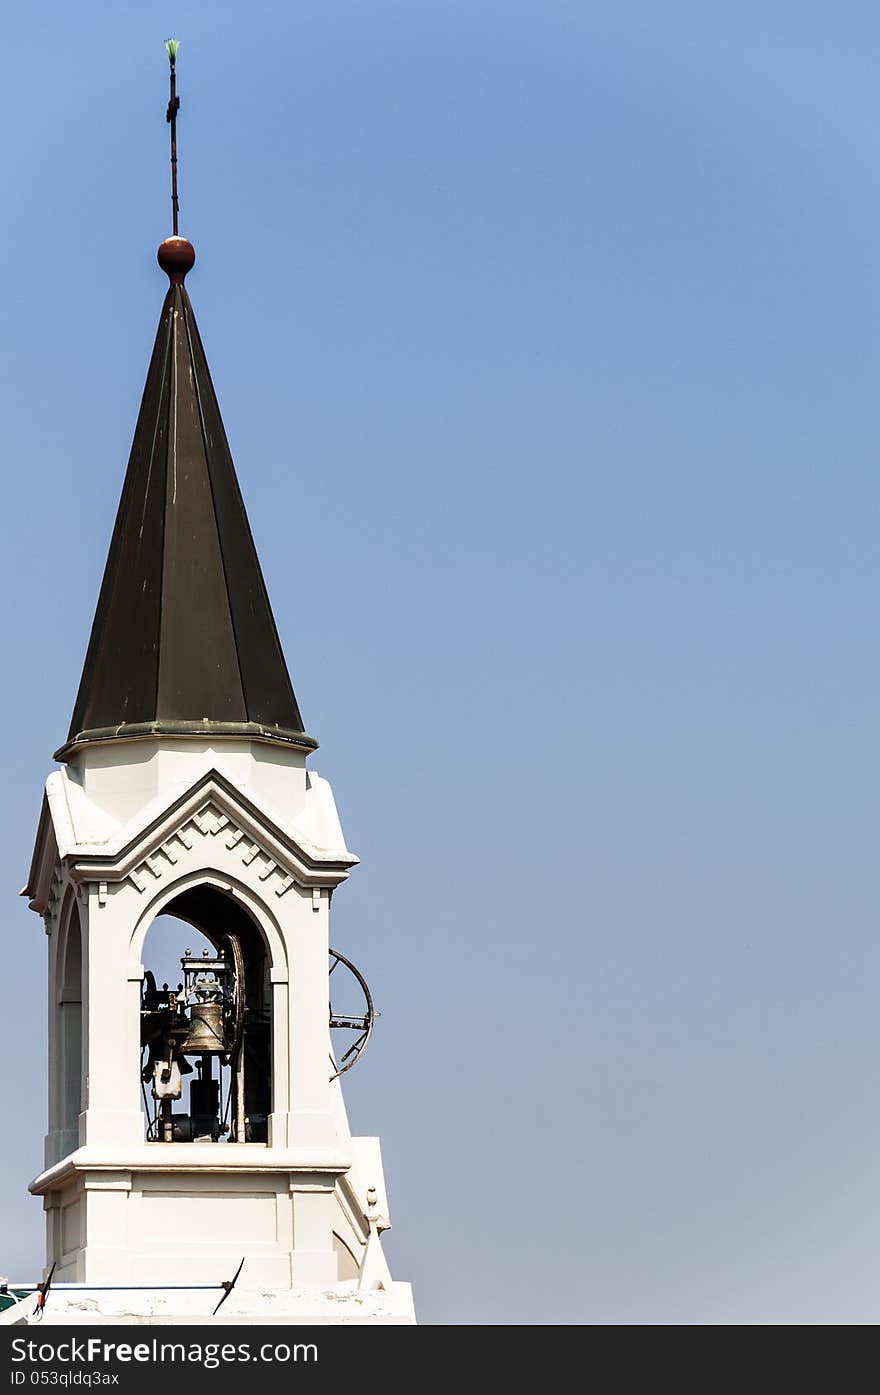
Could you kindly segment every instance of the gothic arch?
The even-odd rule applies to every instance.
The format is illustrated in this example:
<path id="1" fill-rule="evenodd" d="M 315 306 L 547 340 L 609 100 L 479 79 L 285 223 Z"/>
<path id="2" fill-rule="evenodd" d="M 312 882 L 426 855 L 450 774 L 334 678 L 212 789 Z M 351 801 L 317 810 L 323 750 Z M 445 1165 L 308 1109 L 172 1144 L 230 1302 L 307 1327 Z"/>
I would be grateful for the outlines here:
<path id="1" fill-rule="evenodd" d="M 140 915 L 130 938 L 129 956 L 139 966 L 135 972 L 139 977 L 149 928 L 160 915 L 176 917 L 201 933 L 219 952 L 226 934 L 233 933 L 243 953 L 246 998 L 245 1031 L 240 1057 L 238 1141 L 268 1142 L 269 1118 L 287 1096 L 287 1079 L 276 1081 L 276 1035 L 287 1042 L 286 1012 L 276 1013 L 276 985 L 287 981 L 287 957 L 275 917 L 244 883 L 213 868 L 199 868 L 181 876 L 157 893 Z"/>
<path id="2" fill-rule="evenodd" d="M 58 1132 L 62 1135 L 62 1154 L 74 1150 L 78 1145 L 79 1115 L 85 1107 L 83 1057 L 83 936 L 78 903 L 73 890 L 69 887 L 59 920 L 56 967 L 56 1051 L 57 1067 L 55 1107 Z"/>
<path id="3" fill-rule="evenodd" d="M 285 981 L 288 971 L 287 955 L 277 920 L 265 901 L 258 897 L 246 883 L 238 878 L 215 868 L 202 868 L 183 875 L 162 888 L 144 908 L 135 924 L 130 937 L 129 956 L 130 970 L 134 975 L 139 972 L 143 947 L 150 926 L 159 914 L 179 914 L 183 920 L 191 918 L 172 908 L 172 904 L 187 893 L 203 886 L 210 887 L 223 894 L 234 904 L 239 901 L 263 937 L 274 981 Z M 196 925 L 204 932 L 204 926 Z"/>

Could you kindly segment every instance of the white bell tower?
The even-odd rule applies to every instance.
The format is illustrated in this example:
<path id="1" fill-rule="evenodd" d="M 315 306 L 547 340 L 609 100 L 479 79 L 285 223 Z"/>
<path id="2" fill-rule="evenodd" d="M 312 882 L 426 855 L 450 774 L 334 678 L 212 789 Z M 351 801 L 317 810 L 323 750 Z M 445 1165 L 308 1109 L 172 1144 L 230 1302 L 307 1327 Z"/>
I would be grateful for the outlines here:
<path id="1" fill-rule="evenodd" d="M 30 1186 L 45 1206 L 51 1286 L 44 1321 L 206 1321 L 243 1258 L 241 1273 L 217 1322 L 413 1322 L 411 1287 L 391 1280 L 379 1236 L 390 1225 L 378 1139 L 350 1136 L 328 1019 L 329 969 L 347 962 L 330 957 L 330 899 L 358 860 L 347 849 L 329 784 L 306 766 L 317 743 L 306 734 L 284 660 L 184 279 L 196 259 L 191 243 L 174 236 L 160 246 L 159 261 L 169 280 L 69 736 L 47 783 L 27 892 L 48 936 L 49 1101 L 44 1170 Z M 147 932 L 162 914 L 176 916 L 202 934 L 210 947 L 199 959 L 183 926 L 179 982 L 161 983 L 149 971 Z M 369 1002 L 350 1022 L 355 1057 L 369 1027 Z"/>

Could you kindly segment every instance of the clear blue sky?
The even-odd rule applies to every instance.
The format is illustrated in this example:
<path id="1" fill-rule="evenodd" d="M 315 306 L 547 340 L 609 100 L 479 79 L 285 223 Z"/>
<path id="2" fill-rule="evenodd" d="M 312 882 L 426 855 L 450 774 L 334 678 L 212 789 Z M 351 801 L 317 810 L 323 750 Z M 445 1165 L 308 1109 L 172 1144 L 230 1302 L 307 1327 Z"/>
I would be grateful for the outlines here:
<path id="1" fill-rule="evenodd" d="M 880 1246 L 878 610 L 878 11 L 875 4 L 498 1 L 49 4 L 4 16 L 1 427 L 3 442 L 4 748 L 0 1271 L 29 1279 L 42 1263 L 42 1210 L 24 1189 L 40 1165 L 44 1126 L 44 934 L 15 893 L 24 882 L 44 777 L 68 724 L 163 290 L 154 247 L 168 231 L 164 37 L 181 36 L 181 225 L 200 258 L 189 283 L 298 696 L 361 866 L 334 902 L 334 941 L 366 971 L 383 1014 L 367 1059 L 347 1080 L 354 1128 L 382 1134 L 395 1227 L 386 1244 L 395 1273 L 413 1280 L 421 1319 L 434 1322 L 876 1321 Z"/>

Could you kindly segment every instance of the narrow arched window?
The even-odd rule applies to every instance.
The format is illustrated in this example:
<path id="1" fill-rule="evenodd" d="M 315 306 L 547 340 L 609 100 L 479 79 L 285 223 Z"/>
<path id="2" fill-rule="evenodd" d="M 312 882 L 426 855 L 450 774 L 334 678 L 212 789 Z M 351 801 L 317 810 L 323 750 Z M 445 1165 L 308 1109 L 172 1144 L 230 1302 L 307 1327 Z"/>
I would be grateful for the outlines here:
<path id="1" fill-rule="evenodd" d="M 61 1134 L 59 1157 L 77 1149 L 79 1116 L 84 1106 L 82 975 L 82 939 L 79 912 L 76 903 L 71 901 L 59 963 L 57 1007 L 58 1059 L 58 1128 Z"/>

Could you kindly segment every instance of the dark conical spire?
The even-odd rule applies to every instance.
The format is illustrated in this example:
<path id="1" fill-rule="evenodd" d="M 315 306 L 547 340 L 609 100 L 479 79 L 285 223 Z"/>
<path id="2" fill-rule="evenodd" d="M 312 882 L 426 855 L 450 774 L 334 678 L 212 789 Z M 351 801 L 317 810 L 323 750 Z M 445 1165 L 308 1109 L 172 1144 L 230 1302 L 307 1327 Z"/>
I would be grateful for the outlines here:
<path id="1" fill-rule="evenodd" d="M 68 740 L 57 758 L 66 759 L 83 744 L 101 740 L 161 734 L 246 736 L 314 749 L 318 743 L 306 735 L 279 640 L 204 353 L 184 279 L 196 257 L 190 243 L 176 236 L 161 245 L 158 259 L 171 280 L 162 311 Z"/>

